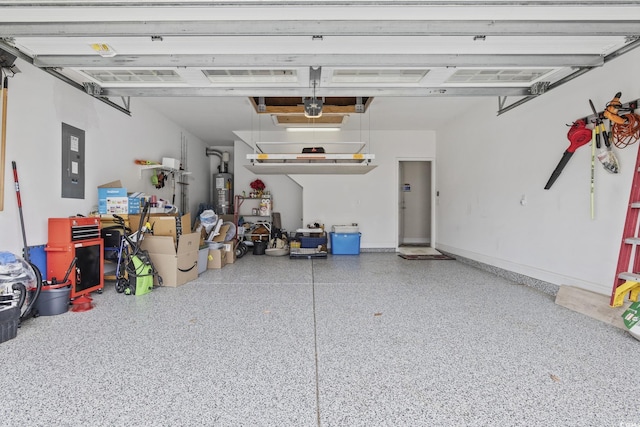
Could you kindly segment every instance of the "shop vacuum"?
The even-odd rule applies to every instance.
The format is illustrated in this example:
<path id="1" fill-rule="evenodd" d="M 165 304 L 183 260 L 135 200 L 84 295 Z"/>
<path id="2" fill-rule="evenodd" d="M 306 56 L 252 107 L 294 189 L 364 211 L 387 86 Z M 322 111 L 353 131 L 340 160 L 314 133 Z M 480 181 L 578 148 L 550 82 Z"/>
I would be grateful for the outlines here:
<path id="1" fill-rule="evenodd" d="M 22 321 L 38 315 L 35 305 L 42 287 L 42 280 L 39 270 L 22 258 L 8 252 L 0 252 L 0 343 L 13 338 L 17 335 L 17 329 Z"/>

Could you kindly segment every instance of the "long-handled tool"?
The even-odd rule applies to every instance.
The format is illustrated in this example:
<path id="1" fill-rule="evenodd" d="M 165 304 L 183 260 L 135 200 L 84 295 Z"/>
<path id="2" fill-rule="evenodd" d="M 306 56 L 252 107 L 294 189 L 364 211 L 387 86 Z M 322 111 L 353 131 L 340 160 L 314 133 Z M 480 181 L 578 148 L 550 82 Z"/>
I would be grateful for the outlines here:
<path id="1" fill-rule="evenodd" d="M 599 136 L 598 130 L 594 128 L 592 132 L 591 149 L 591 162 L 590 193 L 590 206 L 591 220 L 595 219 L 595 166 L 596 150 L 597 140 Z"/>
<path id="2" fill-rule="evenodd" d="M 16 161 L 12 161 L 12 165 L 15 187 L 19 212 L 20 221 L 24 247 L 24 258 L 29 264 L 30 260 L 29 253 L 26 236 L 24 222 L 19 182 L 18 177 Z"/>
<path id="3" fill-rule="evenodd" d="M 23 250 L 24 254 L 24 259 L 31 267 L 35 273 L 36 279 L 35 288 L 28 290 L 31 294 L 30 302 L 27 308 L 21 316 L 21 320 L 37 315 L 35 308 L 35 304 L 40 294 L 42 287 L 42 275 L 38 267 L 30 261 L 30 255 L 29 248 L 27 244 L 22 207 L 19 183 L 18 178 L 16 162 L 12 160 L 12 165 L 19 212 L 24 248 Z"/>
<path id="4" fill-rule="evenodd" d="M 560 161 L 556 167 L 544 188 L 546 190 L 550 189 L 553 184 L 557 179 L 576 149 L 588 143 L 592 140 L 592 131 L 586 127 L 584 120 L 579 120 L 574 122 L 567 135 L 570 142 L 570 145 L 564 153 Z"/>
<path id="5" fill-rule="evenodd" d="M 2 115 L 0 127 L 1 131 L 0 140 L 0 159 L 2 159 L 2 163 L 0 165 L 0 211 L 4 211 L 4 162 L 6 146 L 6 134 L 7 112 L 8 79 L 6 75 L 2 81 Z M 2 78 L 3 74 L 0 70 L 0 78 Z"/>
<path id="6" fill-rule="evenodd" d="M 599 150 L 597 156 L 598 159 L 607 171 L 614 174 L 619 172 L 619 163 L 617 158 L 611 148 L 611 142 L 608 134 L 604 126 L 603 122 L 595 108 L 593 103 L 589 98 L 589 103 L 592 110 L 596 117 L 594 131 L 596 132 L 595 139 L 597 149 Z M 606 148 L 601 148 L 601 135 Z"/>

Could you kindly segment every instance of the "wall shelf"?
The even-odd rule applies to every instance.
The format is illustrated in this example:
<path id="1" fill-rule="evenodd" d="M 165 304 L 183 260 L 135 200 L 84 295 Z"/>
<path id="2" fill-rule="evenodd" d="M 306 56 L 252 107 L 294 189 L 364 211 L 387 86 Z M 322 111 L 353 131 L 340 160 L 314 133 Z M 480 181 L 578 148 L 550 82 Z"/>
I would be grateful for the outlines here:
<path id="1" fill-rule="evenodd" d="M 313 147 L 314 143 L 268 142 L 256 142 L 256 148 L 253 154 L 247 154 L 247 159 L 251 161 L 251 165 L 244 165 L 247 169 L 257 174 L 366 174 L 377 166 L 371 165 L 371 161 L 375 159 L 375 155 L 362 152 L 366 145 L 362 142 L 347 142 L 315 144 L 324 150 L 324 152 L 303 153 L 303 149 Z"/>
<path id="2" fill-rule="evenodd" d="M 180 175 L 189 175 L 192 173 L 191 172 L 169 168 L 160 164 L 156 164 L 158 165 L 138 165 L 139 177 L 140 180 L 142 177 L 142 171 L 144 170 L 157 169 L 161 169 L 169 173 L 176 173 Z"/>

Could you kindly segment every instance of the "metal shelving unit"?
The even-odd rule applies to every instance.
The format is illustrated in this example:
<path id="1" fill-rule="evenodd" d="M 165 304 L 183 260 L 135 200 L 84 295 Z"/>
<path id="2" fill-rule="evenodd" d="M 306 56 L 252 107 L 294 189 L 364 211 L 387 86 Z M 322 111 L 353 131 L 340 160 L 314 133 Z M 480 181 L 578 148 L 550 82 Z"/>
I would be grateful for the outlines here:
<path id="1" fill-rule="evenodd" d="M 272 229 L 272 223 L 273 201 L 270 195 L 264 195 L 258 198 L 254 198 L 236 195 L 234 199 L 234 222 L 236 226 L 236 240 L 240 241 L 244 241 L 252 244 L 255 237 L 258 240 L 270 240 Z M 269 214 L 265 215 L 249 213 L 242 213 L 241 209 L 245 202 L 252 204 L 251 209 L 259 209 L 260 203 L 265 199 L 269 199 L 270 205 Z M 239 222 L 240 217 L 246 218 L 250 218 L 254 221 L 245 221 L 254 224 L 253 230 L 263 227 L 267 230 L 267 233 L 258 233 L 252 232 L 239 234 L 240 227 Z"/>

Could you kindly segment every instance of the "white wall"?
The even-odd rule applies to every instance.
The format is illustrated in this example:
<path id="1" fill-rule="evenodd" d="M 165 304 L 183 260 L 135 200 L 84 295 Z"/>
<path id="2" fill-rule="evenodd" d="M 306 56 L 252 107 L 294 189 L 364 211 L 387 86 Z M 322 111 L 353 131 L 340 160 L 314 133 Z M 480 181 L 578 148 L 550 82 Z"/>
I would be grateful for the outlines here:
<path id="1" fill-rule="evenodd" d="M 200 202 L 207 200 L 209 164 L 201 141 L 135 99 L 131 103 L 131 117 L 93 98 L 18 59 L 16 64 L 22 72 L 9 80 L 6 154 L 5 165 L 5 208 L 0 214 L 0 250 L 21 254 L 23 246 L 17 202 L 13 184 L 11 161 L 16 161 L 18 171 L 28 246 L 47 244 L 48 218 L 73 216 L 77 214 L 87 215 L 97 209 L 97 185 L 120 179 L 128 191 L 143 191 L 168 200 L 172 200 L 172 187 L 168 181 L 166 187 L 157 191 L 150 181 L 151 171 L 141 171 L 134 163 L 134 159 L 160 160 L 164 157 L 181 158 L 181 139 L 188 141 L 187 167 L 192 174 L 187 177 L 190 210 L 195 210 Z M 86 167 L 85 199 L 61 198 L 61 128 L 63 122 L 85 131 Z M 177 185 L 176 205 L 180 205 L 180 185 Z"/>
<path id="2" fill-rule="evenodd" d="M 396 248 L 398 233 L 398 160 L 417 158 L 423 160 L 435 158 L 435 131 L 368 131 L 364 132 L 347 132 L 325 133 L 315 135 L 280 132 L 261 132 L 259 141 L 307 142 L 315 146 L 327 142 L 368 141 L 368 151 L 376 156 L 373 162 L 377 167 L 367 174 L 361 175 L 291 175 L 293 179 L 302 186 L 302 225 L 317 222 L 323 223 L 328 231 L 332 225 L 358 223 L 361 234 L 361 248 Z M 252 148 L 247 148 L 243 154 L 238 153 L 236 143 L 236 180 L 240 174 L 241 164 L 248 164 L 245 153 L 252 152 Z M 235 132 L 248 143 L 252 143 L 251 132 Z M 277 212 L 280 208 L 280 190 L 274 190 L 274 200 Z M 283 176 L 277 175 L 270 175 L 262 180 Z M 287 212 L 282 209 L 283 221 Z"/>
<path id="3" fill-rule="evenodd" d="M 437 209 L 437 247 L 473 259 L 553 283 L 577 286 L 609 295 L 613 283 L 638 144 L 620 150 L 613 148 L 620 159 L 621 173 L 616 175 L 606 172 L 596 159 L 595 182 L 595 218 L 591 219 L 590 204 L 591 149 L 589 145 L 579 148 L 550 190 L 542 189 L 569 144 L 567 137 L 568 124 L 591 113 L 588 100 L 592 99 L 600 112 L 617 91 L 622 91 L 622 103 L 640 97 L 640 50 L 636 50 L 500 116 L 496 116 L 497 100 L 487 100 L 484 107 L 461 115 L 438 131 L 437 189 L 440 193 Z"/>

